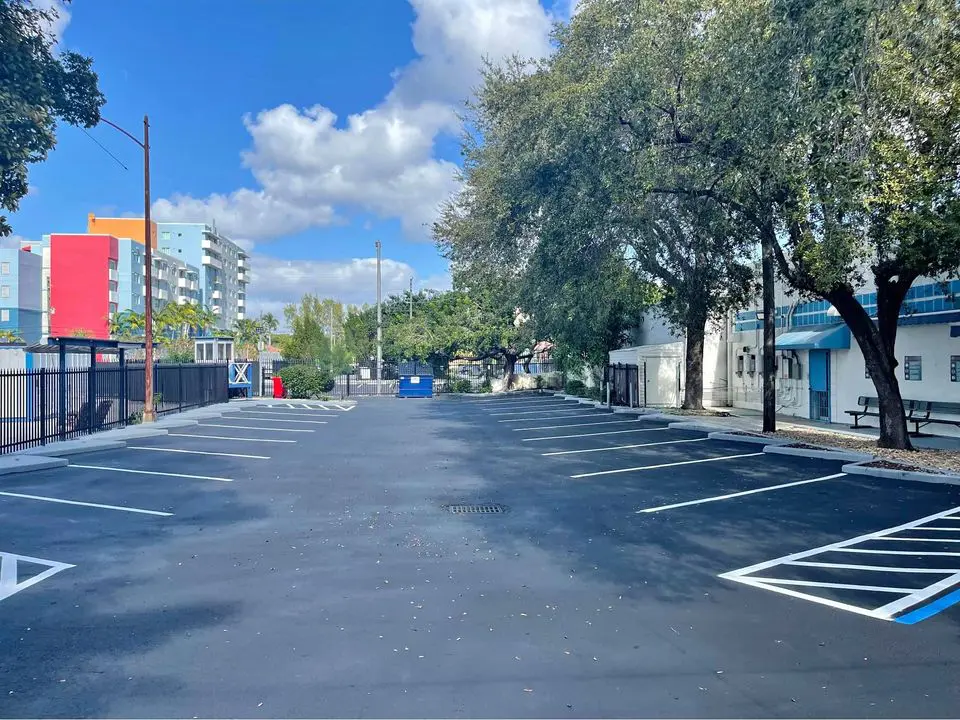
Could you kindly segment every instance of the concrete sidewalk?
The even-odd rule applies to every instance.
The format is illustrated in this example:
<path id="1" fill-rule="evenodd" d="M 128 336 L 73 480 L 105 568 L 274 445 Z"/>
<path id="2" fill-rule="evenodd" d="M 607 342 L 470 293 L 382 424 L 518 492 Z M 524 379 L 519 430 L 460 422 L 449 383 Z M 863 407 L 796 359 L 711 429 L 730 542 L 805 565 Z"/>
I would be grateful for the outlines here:
<path id="1" fill-rule="evenodd" d="M 794 430 L 815 429 L 855 438 L 875 440 L 879 437 L 879 429 L 866 427 L 852 429 L 848 423 L 824 423 L 788 415 L 777 415 L 777 429 L 782 430 L 796 429 Z M 761 432 L 762 428 L 762 412 L 748 409 L 731 407 L 709 407 L 710 410 L 729 413 L 730 417 L 705 418 L 706 422 L 747 431 Z M 936 436 L 910 437 L 913 444 L 916 448 L 934 449 L 960 452 L 960 437 L 937 435 Z"/>
<path id="2" fill-rule="evenodd" d="M 154 423 L 132 425 L 94 433 L 63 441 L 56 440 L 12 453 L 0 455 L 0 475 L 32 471 L 66 464 L 67 460 L 56 459 L 72 455 L 122 448 L 130 440 L 166 435 L 172 429 L 195 425 L 201 420 L 219 417 L 243 404 L 261 404 L 259 398 L 232 400 L 228 402 L 205 406 L 162 416 Z"/>

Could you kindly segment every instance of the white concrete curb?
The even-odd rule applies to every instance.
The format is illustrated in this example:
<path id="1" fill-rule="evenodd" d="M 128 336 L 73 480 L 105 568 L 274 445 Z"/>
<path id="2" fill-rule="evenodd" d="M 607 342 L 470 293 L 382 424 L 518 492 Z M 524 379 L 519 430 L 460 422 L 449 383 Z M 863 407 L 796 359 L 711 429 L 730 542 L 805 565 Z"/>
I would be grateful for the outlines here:
<path id="1" fill-rule="evenodd" d="M 160 436 L 168 434 L 168 430 L 164 428 L 158 428 L 150 426 L 145 427 L 139 426 L 127 426 L 129 427 L 111 431 L 110 439 L 116 438 L 120 440 L 139 439 Z"/>
<path id="2" fill-rule="evenodd" d="M 67 466 L 69 461 L 64 458 L 41 456 L 31 456 L 23 454 L 15 454 L 0 457 L 0 475 L 5 475 L 30 472 L 62 467 Z"/>
<path id="3" fill-rule="evenodd" d="M 764 452 L 775 454 L 843 461 L 855 463 L 872 461 L 875 457 L 871 454 L 861 453 L 826 447 L 806 448 L 790 447 L 789 444 L 784 446 L 770 445 L 765 448 Z"/>
<path id="4" fill-rule="evenodd" d="M 126 447 L 126 442 L 119 440 L 105 440 L 97 438 L 86 437 L 81 439 L 58 442 L 21 451 L 16 455 L 47 457 L 62 457 L 109 450 L 121 449 Z"/>
<path id="5" fill-rule="evenodd" d="M 783 445 L 793 441 L 777 438 L 772 438 L 760 435 L 748 435 L 725 431 L 714 431 L 708 433 L 708 438 L 714 440 L 718 440 L 756 444 L 767 446 L 770 445 Z"/>
<path id="6" fill-rule="evenodd" d="M 691 430 L 695 430 L 710 433 L 721 432 L 728 432 L 736 430 L 736 428 L 699 421 L 680 421 L 678 422 L 672 422 L 668 424 L 668 428 L 672 429 Z M 662 417 L 669 419 L 677 417 L 673 415 Z"/>
<path id="7" fill-rule="evenodd" d="M 879 468 L 867 467 L 865 463 L 843 464 L 841 471 L 849 474 L 870 476 L 890 479 L 922 482 L 938 484 L 960 485 L 960 475 L 922 472 L 904 469 L 900 470 L 889 468 Z"/>

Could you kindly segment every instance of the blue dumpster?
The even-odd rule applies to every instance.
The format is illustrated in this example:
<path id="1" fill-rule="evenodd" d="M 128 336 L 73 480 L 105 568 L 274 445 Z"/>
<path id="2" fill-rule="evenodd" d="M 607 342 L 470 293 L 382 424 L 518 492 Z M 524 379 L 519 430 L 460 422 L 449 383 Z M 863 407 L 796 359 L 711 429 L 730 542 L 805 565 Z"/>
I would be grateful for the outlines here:
<path id="1" fill-rule="evenodd" d="M 433 371 L 431 365 L 415 362 L 399 363 L 398 370 L 399 381 L 398 386 L 398 398 L 433 398 Z"/>

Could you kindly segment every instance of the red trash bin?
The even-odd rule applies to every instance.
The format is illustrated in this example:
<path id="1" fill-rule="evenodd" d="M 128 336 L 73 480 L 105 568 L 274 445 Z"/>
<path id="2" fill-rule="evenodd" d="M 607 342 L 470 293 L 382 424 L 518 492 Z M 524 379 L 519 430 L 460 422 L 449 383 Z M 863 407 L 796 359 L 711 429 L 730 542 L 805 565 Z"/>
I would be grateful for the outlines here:
<path id="1" fill-rule="evenodd" d="M 278 377 L 273 377 L 273 398 L 283 398 L 285 395 L 285 391 L 283 383 L 282 378 Z"/>

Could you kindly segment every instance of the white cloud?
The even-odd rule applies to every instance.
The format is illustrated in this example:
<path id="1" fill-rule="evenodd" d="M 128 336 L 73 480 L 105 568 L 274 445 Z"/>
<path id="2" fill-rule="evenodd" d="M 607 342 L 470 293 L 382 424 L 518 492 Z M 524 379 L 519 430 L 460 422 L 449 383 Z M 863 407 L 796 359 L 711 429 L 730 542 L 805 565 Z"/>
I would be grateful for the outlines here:
<path id="1" fill-rule="evenodd" d="M 251 256 L 251 281 L 248 293 L 251 316 L 270 311 L 281 318 L 283 305 L 297 301 L 305 292 L 324 297 L 334 297 L 346 304 L 373 303 L 376 299 L 376 258 L 360 258 L 341 261 L 324 261 L 284 260 L 255 253 Z M 381 261 L 381 285 L 383 297 L 404 292 L 411 277 L 416 277 L 416 271 L 406 263 L 386 258 Z"/>
<path id="2" fill-rule="evenodd" d="M 259 239 L 297 232 L 313 226 L 330 224 L 335 221 L 334 209 L 328 205 L 296 204 L 261 190 L 240 189 L 228 195 L 214 194 L 202 200 L 182 195 L 175 195 L 170 199 L 162 199 L 154 203 L 151 210 L 153 219 L 158 221 L 213 222 L 227 234 Z"/>
<path id="3" fill-rule="evenodd" d="M 31 4 L 39 9 L 51 12 L 53 16 L 51 22 L 45 24 L 45 29 L 47 33 L 53 37 L 56 43 L 60 43 L 71 18 L 71 14 L 62 0 L 32 0 Z"/>
<path id="4" fill-rule="evenodd" d="M 385 218 L 399 218 L 409 239 L 426 239 L 439 204 L 456 189 L 456 165 L 433 156 L 437 136 L 458 131 L 457 111 L 479 81 L 483 57 L 498 62 L 513 54 L 538 57 L 549 52 L 550 14 L 535 0 L 410 0 L 417 16 L 411 30 L 418 58 L 394 73 L 395 87 L 377 107 L 349 116 L 340 128 L 335 115 L 322 104 L 300 109 L 286 104 L 243 118 L 253 145 L 242 157 L 259 185 L 259 189 L 241 189 L 226 195 L 217 194 L 201 199 L 181 195 L 156 202 L 154 212 L 160 220 L 202 221 L 214 219 L 228 233 L 261 240 L 338 221 L 335 208 L 345 214 L 364 211 Z"/>

